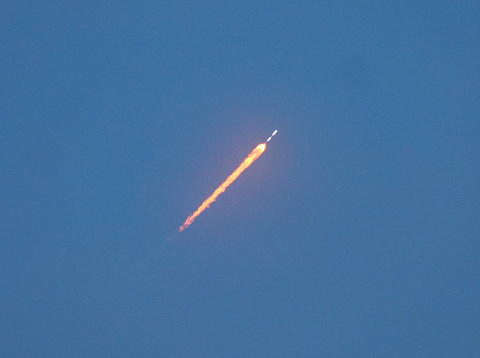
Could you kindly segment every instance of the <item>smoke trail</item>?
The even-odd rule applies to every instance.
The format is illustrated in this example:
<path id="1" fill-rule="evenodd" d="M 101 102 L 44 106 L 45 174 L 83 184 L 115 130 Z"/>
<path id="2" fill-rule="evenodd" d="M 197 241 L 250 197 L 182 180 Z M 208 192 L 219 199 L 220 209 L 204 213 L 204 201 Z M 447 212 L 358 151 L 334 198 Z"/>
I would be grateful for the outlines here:
<path id="1" fill-rule="evenodd" d="M 180 226 L 179 231 L 180 232 L 187 228 L 205 209 L 209 207 L 211 203 L 215 201 L 218 196 L 225 191 L 228 186 L 237 179 L 237 177 L 257 159 L 264 151 L 266 147 L 265 143 L 257 146 L 248 156 L 234 172 L 217 188 L 209 198 L 205 200 L 202 204 L 193 214 L 188 217 L 184 223 Z"/>

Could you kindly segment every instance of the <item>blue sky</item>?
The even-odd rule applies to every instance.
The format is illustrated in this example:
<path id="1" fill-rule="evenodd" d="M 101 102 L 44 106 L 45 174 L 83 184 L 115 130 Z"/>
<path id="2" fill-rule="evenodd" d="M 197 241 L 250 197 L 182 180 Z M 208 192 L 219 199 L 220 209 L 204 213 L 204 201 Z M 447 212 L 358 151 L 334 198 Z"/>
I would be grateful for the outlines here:
<path id="1" fill-rule="evenodd" d="M 329 2 L 227 1 L 47 2 L 18 1 L 1 4 L 0 131 L 0 328 L 2 356 L 86 357 L 91 356 L 252 357 L 473 357 L 480 349 L 480 225 L 480 150 L 480 6 L 476 1 Z M 279 130 L 262 156 L 183 233 L 170 242 L 166 240 L 259 143 L 263 143 L 275 129 Z"/>

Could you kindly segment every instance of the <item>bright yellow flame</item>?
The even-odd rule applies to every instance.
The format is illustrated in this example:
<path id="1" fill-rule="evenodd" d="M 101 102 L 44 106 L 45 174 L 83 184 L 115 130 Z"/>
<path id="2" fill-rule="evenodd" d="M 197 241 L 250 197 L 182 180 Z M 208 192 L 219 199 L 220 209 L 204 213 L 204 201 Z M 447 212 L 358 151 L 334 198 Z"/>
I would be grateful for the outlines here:
<path id="1" fill-rule="evenodd" d="M 264 143 L 257 146 L 247 157 L 241 164 L 214 192 L 209 198 L 205 200 L 202 204 L 193 214 L 188 217 L 184 223 L 180 226 L 179 231 L 180 232 L 187 228 L 205 209 L 209 207 L 211 203 L 215 201 L 218 196 L 225 191 L 228 186 L 248 167 L 263 153 L 266 148 L 266 144 Z"/>

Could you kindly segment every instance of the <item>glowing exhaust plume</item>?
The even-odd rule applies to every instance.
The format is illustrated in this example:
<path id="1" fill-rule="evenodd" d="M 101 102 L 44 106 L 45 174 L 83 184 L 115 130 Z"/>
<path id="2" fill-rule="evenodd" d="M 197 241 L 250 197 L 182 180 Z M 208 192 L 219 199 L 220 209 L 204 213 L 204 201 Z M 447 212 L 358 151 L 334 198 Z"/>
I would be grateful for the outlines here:
<path id="1" fill-rule="evenodd" d="M 224 192 L 229 185 L 236 180 L 238 176 L 256 160 L 264 151 L 266 147 L 266 143 L 257 146 L 248 156 L 242 163 L 214 192 L 209 198 L 205 200 L 202 204 L 193 214 L 188 217 L 184 223 L 180 226 L 179 231 L 180 232 L 187 228 L 201 213 L 213 203 L 220 194 Z"/>

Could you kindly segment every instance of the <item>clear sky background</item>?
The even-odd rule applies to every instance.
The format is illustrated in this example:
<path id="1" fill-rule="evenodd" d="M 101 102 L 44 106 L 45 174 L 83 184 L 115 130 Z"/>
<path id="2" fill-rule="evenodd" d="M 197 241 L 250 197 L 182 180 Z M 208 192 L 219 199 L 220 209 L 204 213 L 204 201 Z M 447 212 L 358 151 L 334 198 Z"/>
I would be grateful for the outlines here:
<path id="1" fill-rule="evenodd" d="M 253 1 L 97 1 L 65 2 L 3 1 L 0 11 L 0 357 L 471 357 L 480 353 L 480 6 L 478 1 Z M 170 242 L 166 240 L 259 143 L 263 143 L 276 128 L 278 132 L 262 156 L 183 233 Z"/>

